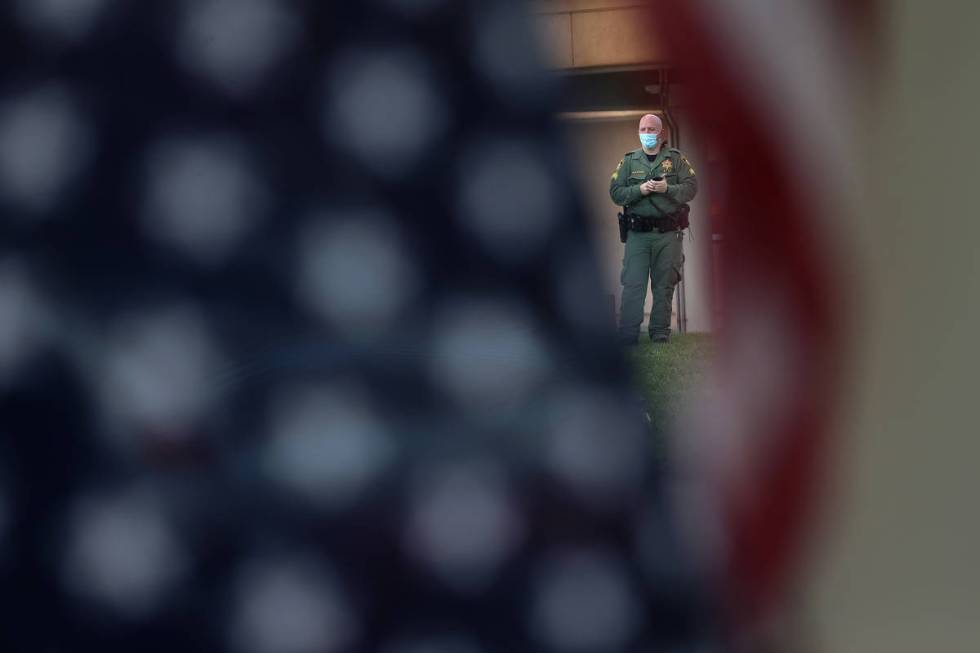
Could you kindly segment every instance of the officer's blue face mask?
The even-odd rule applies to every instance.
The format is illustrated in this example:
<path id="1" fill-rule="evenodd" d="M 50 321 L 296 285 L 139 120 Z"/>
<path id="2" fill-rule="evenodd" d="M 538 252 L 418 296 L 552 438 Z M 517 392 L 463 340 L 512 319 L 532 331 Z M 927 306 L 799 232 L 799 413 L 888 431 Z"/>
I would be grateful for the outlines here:
<path id="1" fill-rule="evenodd" d="M 642 146 L 647 149 L 651 149 L 655 147 L 657 143 L 657 133 L 640 133 L 639 136 Z"/>

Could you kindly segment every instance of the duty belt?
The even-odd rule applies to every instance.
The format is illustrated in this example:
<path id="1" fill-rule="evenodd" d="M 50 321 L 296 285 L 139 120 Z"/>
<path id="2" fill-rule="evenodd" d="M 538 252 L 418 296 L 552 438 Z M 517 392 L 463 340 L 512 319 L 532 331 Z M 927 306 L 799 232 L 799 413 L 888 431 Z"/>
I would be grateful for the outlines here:
<path id="1" fill-rule="evenodd" d="M 671 231 L 675 231 L 679 226 L 679 222 L 673 216 L 659 217 L 646 217 L 627 214 L 626 219 L 628 227 L 631 231 L 646 232 L 656 230 L 661 233 Z"/>

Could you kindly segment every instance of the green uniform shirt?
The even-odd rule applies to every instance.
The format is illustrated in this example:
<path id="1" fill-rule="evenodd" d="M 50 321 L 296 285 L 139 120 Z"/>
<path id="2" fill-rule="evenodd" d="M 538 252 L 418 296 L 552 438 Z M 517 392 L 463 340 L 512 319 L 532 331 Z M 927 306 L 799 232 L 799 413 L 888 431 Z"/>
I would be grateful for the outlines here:
<path id="1" fill-rule="evenodd" d="M 626 154 L 611 176 L 610 195 L 614 203 L 624 207 L 629 213 L 643 217 L 662 217 L 673 214 L 682 205 L 692 200 L 696 196 L 698 185 L 694 168 L 678 149 L 663 146 L 651 163 L 641 147 Z M 652 193 L 646 196 L 642 196 L 639 185 L 657 175 L 663 175 L 668 185 L 667 193 Z"/>

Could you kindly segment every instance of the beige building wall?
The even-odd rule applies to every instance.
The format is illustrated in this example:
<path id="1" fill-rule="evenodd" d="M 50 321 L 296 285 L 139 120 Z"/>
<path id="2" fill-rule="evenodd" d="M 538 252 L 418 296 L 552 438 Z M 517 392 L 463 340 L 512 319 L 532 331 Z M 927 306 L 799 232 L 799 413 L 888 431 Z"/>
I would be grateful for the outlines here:
<path id="1" fill-rule="evenodd" d="M 630 65 L 661 61 L 664 57 L 656 42 L 649 37 L 647 3 L 642 0 L 540 0 L 531 4 L 542 34 L 546 41 L 551 63 L 555 68 L 575 68 Z"/>

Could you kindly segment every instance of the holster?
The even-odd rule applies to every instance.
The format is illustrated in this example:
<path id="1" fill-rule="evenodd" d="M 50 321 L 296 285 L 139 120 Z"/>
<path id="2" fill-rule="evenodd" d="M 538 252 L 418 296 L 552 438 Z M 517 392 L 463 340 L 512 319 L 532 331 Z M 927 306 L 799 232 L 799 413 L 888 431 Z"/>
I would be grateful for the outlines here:
<path id="1" fill-rule="evenodd" d="M 627 242 L 629 227 L 629 222 L 626 216 L 622 212 L 617 214 L 619 230 L 620 241 L 625 244 Z"/>
<path id="2" fill-rule="evenodd" d="M 674 213 L 672 217 L 676 223 L 675 229 L 687 229 L 690 225 L 689 219 L 690 207 L 688 204 L 682 204 L 678 211 Z"/>

